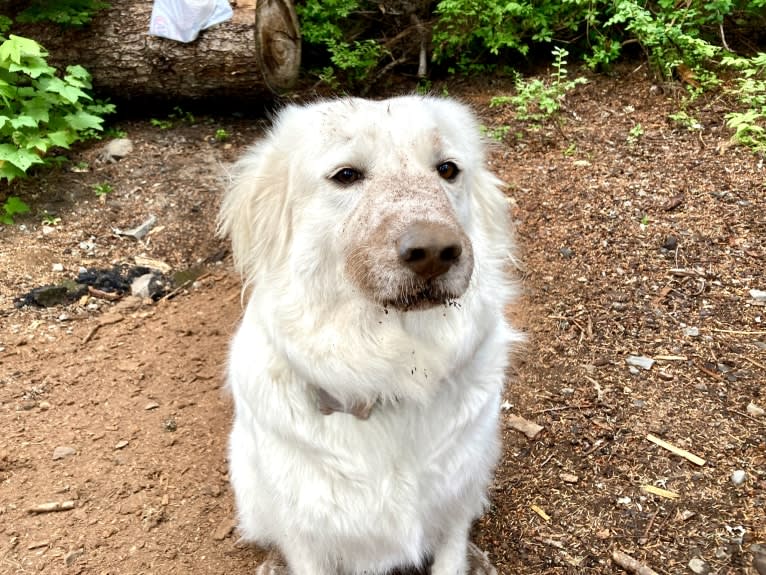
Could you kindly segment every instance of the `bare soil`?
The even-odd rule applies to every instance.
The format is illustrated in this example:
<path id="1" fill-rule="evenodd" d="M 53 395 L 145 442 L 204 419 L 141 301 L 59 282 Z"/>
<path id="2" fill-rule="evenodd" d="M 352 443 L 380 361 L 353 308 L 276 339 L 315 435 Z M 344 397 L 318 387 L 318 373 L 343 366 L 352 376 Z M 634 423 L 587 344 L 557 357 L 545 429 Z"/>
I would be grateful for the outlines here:
<path id="1" fill-rule="evenodd" d="M 508 126 L 506 137 L 492 148 L 491 166 L 507 183 L 520 246 L 522 304 L 509 312 L 528 334 L 528 346 L 517 354 L 507 388 L 503 431 L 505 450 L 491 493 L 492 506 L 476 526 L 474 540 L 488 551 L 500 574 L 615 573 L 612 552 L 621 551 L 660 574 L 683 574 L 694 557 L 703 560 L 710 574 L 755 574 L 753 545 L 766 543 L 766 418 L 756 409 L 766 407 L 766 307 L 749 290 L 766 290 L 766 194 L 762 159 L 729 144 L 721 100 L 699 101 L 691 111 L 702 127 L 690 130 L 667 118 L 679 109 L 681 86 L 655 84 L 641 68 L 613 78 L 596 76 L 568 96 L 559 118 L 532 130 L 507 108 L 489 107 L 491 97 L 509 92 L 510 83 L 488 81 L 447 85 L 450 94 L 472 103 L 490 129 Z M 225 244 L 214 237 L 214 221 L 222 185 L 222 168 L 261 133 L 265 122 L 232 117 L 178 121 L 168 130 L 142 120 L 120 124 L 134 144 L 133 152 L 114 164 L 98 161 L 103 142 L 73 152 L 71 165 L 0 191 L 21 196 L 34 209 L 0 234 L 0 573 L 191 574 L 252 574 L 264 552 L 237 542 L 225 450 L 231 407 L 222 380 L 228 341 L 242 312 L 238 279 L 232 274 Z M 159 302 L 87 295 L 68 305 L 15 308 L 14 299 L 36 287 L 76 276 L 80 267 L 101 268 L 134 263 L 138 255 L 166 262 L 174 272 L 197 268 L 197 279 Z M 141 224 L 153 213 L 158 225 L 141 241 L 113 234 Z M 531 440 L 510 426 L 512 414 L 540 424 L 544 429 Z M 705 460 L 701 466 L 646 439 L 649 433 Z M 58 512 L 30 512 L 46 502 L 72 507 Z M 93 192 L 93 185 L 108 183 L 113 189 L 102 202 Z M 630 355 L 654 360 L 649 370 L 628 364 Z M 231 136 L 223 143 L 213 137 L 220 128 Z M 739 485 L 730 478 L 739 469 L 746 475 Z"/>

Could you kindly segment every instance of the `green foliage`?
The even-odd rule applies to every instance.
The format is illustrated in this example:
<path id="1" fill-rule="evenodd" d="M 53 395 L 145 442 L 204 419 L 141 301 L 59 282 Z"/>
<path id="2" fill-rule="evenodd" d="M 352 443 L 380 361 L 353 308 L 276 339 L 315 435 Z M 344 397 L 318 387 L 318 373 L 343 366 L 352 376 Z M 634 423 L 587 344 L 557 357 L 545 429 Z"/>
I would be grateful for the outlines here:
<path id="1" fill-rule="evenodd" d="M 230 135 L 227 130 L 226 131 L 224 128 L 220 128 L 216 130 L 215 135 L 215 140 L 219 142 L 224 142 L 230 139 Z"/>
<path id="2" fill-rule="evenodd" d="M 635 145 L 640 139 L 644 134 L 644 130 L 642 124 L 638 123 L 631 128 L 628 135 L 627 140 L 630 145 Z"/>
<path id="3" fill-rule="evenodd" d="M 732 137 L 733 142 L 749 147 L 755 151 L 766 154 L 766 53 L 758 53 L 755 57 L 749 58 L 730 56 L 723 58 L 722 64 L 739 72 L 734 88 L 729 88 L 729 92 L 733 94 L 740 106 L 739 110 L 726 114 L 727 126 L 735 131 Z"/>
<path id="4" fill-rule="evenodd" d="M 6 39 L 0 35 L 0 179 L 12 180 L 25 174 L 34 165 L 50 165 L 55 159 L 46 155 L 51 149 L 68 147 L 77 141 L 95 137 L 102 130 L 103 116 L 114 111 L 112 104 L 96 103 L 87 92 L 91 88 L 90 75 L 82 66 L 68 66 L 64 74 L 60 75 L 46 61 L 47 54 L 41 46 L 32 39 L 11 35 Z"/>
<path id="5" fill-rule="evenodd" d="M 113 188 L 110 184 L 105 182 L 105 183 L 94 184 L 92 187 L 97 197 L 103 197 L 113 192 Z"/>
<path id="6" fill-rule="evenodd" d="M 97 11 L 109 7 L 109 4 L 100 0 L 31 0 L 26 8 L 18 14 L 16 18 L 18 22 L 27 23 L 34 23 L 44 21 L 48 21 L 67 26 L 83 26 L 90 22 Z"/>
<path id="7" fill-rule="evenodd" d="M 14 216 L 21 214 L 27 213 L 31 210 L 28 205 L 16 196 L 9 196 L 2 205 L 2 211 L 0 214 L 0 223 L 7 225 L 10 225 L 14 223 Z"/>
<path id="8" fill-rule="evenodd" d="M 556 46 L 552 53 L 554 58 L 553 71 L 547 78 L 534 78 L 527 81 L 517 74 L 515 81 L 516 94 L 509 96 L 502 96 L 491 98 L 490 107 L 511 104 L 515 109 L 517 119 L 538 123 L 549 119 L 556 115 L 560 109 L 566 94 L 578 85 L 588 82 L 583 76 L 568 80 L 567 62 L 568 50 Z"/>
<path id="9" fill-rule="evenodd" d="M 386 51 L 376 39 L 356 39 L 354 30 L 348 30 L 347 25 L 353 21 L 352 15 L 362 9 L 362 2 L 358 0 L 309 0 L 296 5 L 296 11 L 301 22 L 302 38 L 305 43 L 323 48 L 327 52 L 331 66 L 323 67 L 317 74 L 322 81 L 333 87 L 337 86 L 337 71 L 341 72 L 345 79 L 352 84 L 363 81 L 380 62 Z"/>

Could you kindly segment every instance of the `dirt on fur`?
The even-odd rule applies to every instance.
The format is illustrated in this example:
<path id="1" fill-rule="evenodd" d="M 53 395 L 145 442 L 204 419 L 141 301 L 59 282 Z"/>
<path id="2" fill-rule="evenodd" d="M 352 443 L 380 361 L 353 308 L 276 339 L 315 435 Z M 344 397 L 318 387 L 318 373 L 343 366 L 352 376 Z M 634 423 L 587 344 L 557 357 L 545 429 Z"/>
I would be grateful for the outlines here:
<path id="1" fill-rule="evenodd" d="M 641 69 L 613 77 L 597 76 L 568 95 L 560 115 L 535 127 L 515 119 L 512 107 L 490 107 L 491 98 L 511 91 L 508 81 L 457 82 L 437 87 L 474 106 L 489 132 L 503 137 L 491 147 L 491 167 L 506 181 L 520 248 L 517 265 L 522 303 L 509 313 L 528 335 L 528 345 L 516 354 L 503 407 L 504 454 L 491 489 L 491 506 L 474 529 L 474 540 L 489 553 L 500 574 L 616 573 L 624 554 L 657 573 L 763 574 L 754 566 L 766 553 L 766 254 L 766 189 L 762 159 L 730 143 L 721 100 L 699 101 L 689 111 L 698 124 L 688 127 L 668 119 L 679 107 L 683 86 L 657 83 Z M 0 193 L 22 197 L 33 209 L 0 234 L 0 574 L 252 574 L 264 552 L 237 541 L 225 453 L 232 408 L 222 380 L 229 339 L 242 312 L 239 281 L 233 274 L 226 244 L 213 236 L 225 166 L 262 133 L 266 121 L 237 118 L 187 118 L 162 129 L 147 120 L 120 123 L 134 149 L 119 161 L 104 160 L 102 141 L 72 153 L 67 167 L 15 183 Z M 15 307 L 14 301 L 34 288 L 76 278 L 80 270 L 146 265 L 147 260 L 177 282 L 155 300 L 113 295 L 95 288 L 62 305 Z M 141 240 L 115 233 L 140 226 L 153 215 L 157 222 Z M 526 435 L 516 429 L 527 420 L 543 427 Z"/>

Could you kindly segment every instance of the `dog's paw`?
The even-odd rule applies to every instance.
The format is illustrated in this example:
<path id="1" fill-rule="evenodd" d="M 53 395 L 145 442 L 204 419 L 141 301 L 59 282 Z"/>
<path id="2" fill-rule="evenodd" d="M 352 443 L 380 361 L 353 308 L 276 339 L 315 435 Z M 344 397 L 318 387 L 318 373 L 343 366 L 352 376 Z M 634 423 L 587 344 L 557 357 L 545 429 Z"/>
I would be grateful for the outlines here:
<path id="1" fill-rule="evenodd" d="M 289 571 L 288 568 L 277 554 L 271 553 L 268 558 L 258 565 L 255 571 L 255 575 L 289 575 Z"/>
<path id="2" fill-rule="evenodd" d="M 493 565 L 490 562 L 487 554 L 475 545 L 469 542 L 468 547 L 468 558 L 469 568 L 468 575 L 497 575 L 497 571 Z"/>

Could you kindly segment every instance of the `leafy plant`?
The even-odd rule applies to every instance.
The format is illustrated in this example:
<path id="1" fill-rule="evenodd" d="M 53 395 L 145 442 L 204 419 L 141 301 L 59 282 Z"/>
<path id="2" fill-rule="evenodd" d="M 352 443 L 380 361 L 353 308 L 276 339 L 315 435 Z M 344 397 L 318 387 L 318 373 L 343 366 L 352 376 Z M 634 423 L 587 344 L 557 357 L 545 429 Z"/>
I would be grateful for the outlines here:
<path id="1" fill-rule="evenodd" d="M 568 80 L 567 61 L 568 52 L 565 48 L 555 47 L 552 53 L 554 58 L 553 71 L 548 78 L 536 78 L 529 80 L 524 80 L 520 75 L 516 75 L 515 84 L 516 93 L 511 96 L 501 96 L 493 98 L 490 102 L 490 107 L 510 104 L 515 107 L 517 119 L 538 123 L 551 118 L 559 111 L 566 95 L 578 85 L 587 83 L 587 79 L 583 77 Z"/>
<path id="2" fill-rule="evenodd" d="M 0 222 L 6 225 L 10 225 L 14 223 L 14 217 L 19 214 L 29 213 L 30 209 L 29 206 L 19 198 L 15 196 L 9 196 L 2 205 L 2 213 L 0 213 Z"/>
<path id="3" fill-rule="evenodd" d="M 55 215 L 56 214 L 51 214 L 46 212 L 42 215 L 41 222 L 43 225 L 52 226 L 57 226 L 61 222 L 61 218 Z"/>
<path id="4" fill-rule="evenodd" d="M 215 140 L 219 142 L 224 142 L 230 139 L 230 135 L 227 130 L 223 129 L 224 128 L 220 128 L 216 130 L 215 135 Z"/>
<path id="5" fill-rule="evenodd" d="M 499 126 L 490 128 L 482 125 L 480 128 L 481 133 L 488 137 L 497 141 L 503 141 L 508 134 L 510 130 L 510 126 L 506 125 Z"/>
<path id="6" fill-rule="evenodd" d="M 109 4 L 100 0 L 30 0 L 27 7 L 17 15 L 17 22 L 32 23 L 44 21 L 48 21 L 67 26 L 83 26 L 90 22 L 97 11 L 108 8 Z"/>
<path id="7" fill-rule="evenodd" d="M 669 114 L 668 118 L 688 130 L 692 131 L 701 129 L 702 127 L 700 123 L 697 119 L 690 115 L 685 111 L 685 110 L 681 110 L 671 114 Z"/>
<path id="8" fill-rule="evenodd" d="M 347 81 L 353 84 L 362 81 L 379 64 L 386 51 L 381 43 L 371 38 L 361 39 L 346 27 L 353 21 L 352 14 L 361 11 L 361 0 L 308 0 L 295 6 L 301 23 L 303 42 L 325 49 L 333 66 L 325 66 L 317 74 L 322 81 L 332 86 L 336 86 L 336 71 L 341 71 Z"/>
<path id="9" fill-rule="evenodd" d="M 728 56 L 722 59 L 723 65 L 739 71 L 740 75 L 735 81 L 735 87 L 728 89 L 735 97 L 741 108 L 726 114 L 726 125 L 735 131 L 731 139 L 736 143 L 747 146 L 756 151 L 762 153 L 766 152 L 766 53 L 759 53 L 751 58 Z"/>
<path id="10" fill-rule="evenodd" d="M 113 192 L 112 186 L 108 183 L 101 183 L 97 184 L 94 184 L 92 187 L 95 193 L 98 197 L 102 198 L 109 194 Z"/>
<path id="11" fill-rule="evenodd" d="M 82 66 L 68 66 L 62 76 L 46 62 L 47 52 L 33 39 L 10 35 L 7 39 L 0 35 L 0 179 L 12 180 L 25 175 L 32 166 L 51 164 L 55 159 L 46 155 L 52 148 L 67 148 L 74 142 L 95 137 L 102 130 L 103 116 L 114 111 L 114 105 L 94 101 L 87 91 L 91 89 L 90 74 Z"/>
<path id="12" fill-rule="evenodd" d="M 638 141 L 644 134 L 644 130 L 641 124 L 637 122 L 630 130 L 628 135 L 627 140 L 630 145 L 635 145 Z"/>

